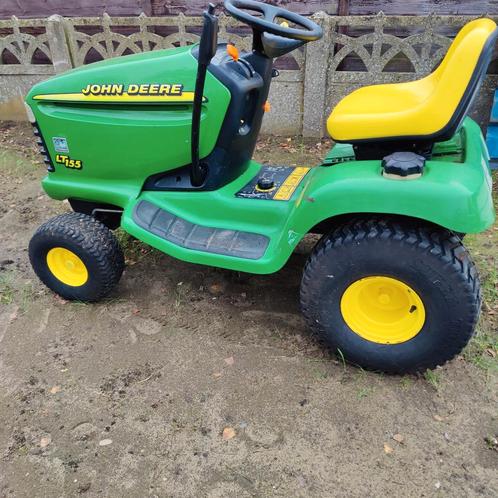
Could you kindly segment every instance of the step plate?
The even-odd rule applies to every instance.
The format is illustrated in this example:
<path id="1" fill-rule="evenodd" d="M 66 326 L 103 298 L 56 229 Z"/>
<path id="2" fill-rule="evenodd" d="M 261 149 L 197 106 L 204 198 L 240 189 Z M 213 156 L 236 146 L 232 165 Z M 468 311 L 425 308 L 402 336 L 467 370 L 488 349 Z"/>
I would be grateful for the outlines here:
<path id="1" fill-rule="evenodd" d="M 205 252 L 253 260 L 260 259 L 264 254 L 269 243 L 269 238 L 261 234 L 207 227 L 190 222 L 156 206 L 148 201 L 142 200 L 135 207 L 133 213 L 133 219 L 138 226 L 180 247 Z"/>

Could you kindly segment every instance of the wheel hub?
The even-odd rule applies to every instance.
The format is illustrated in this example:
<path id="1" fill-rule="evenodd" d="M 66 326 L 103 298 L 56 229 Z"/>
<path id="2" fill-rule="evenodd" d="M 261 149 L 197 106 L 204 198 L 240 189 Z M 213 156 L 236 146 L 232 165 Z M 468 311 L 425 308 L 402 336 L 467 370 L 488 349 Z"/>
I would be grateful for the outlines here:
<path id="1" fill-rule="evenodd" d="M 371 276 L 353 282 L 345 291 L 341 300 L 341 312 L 344 320 L 351 330 L 363 338 L 367 340 L 381 344 L 396 344 L 408 341 L 419 333 L 425 322 L 425 308 L 421 299 L 413 289 L 402 281 L 390 277 L 378 276 Z"/>
<path id="2" fill-rule="evenodd" d="M 59 280 L 65 284 L 70 286 L 77 287 L 84 285 L 88 279 L 88 271 L 84 263 L 76 254 L 69 250 L 61 247 L 54 247 L 47 254 L 47 265 L 52 274 Z"/>

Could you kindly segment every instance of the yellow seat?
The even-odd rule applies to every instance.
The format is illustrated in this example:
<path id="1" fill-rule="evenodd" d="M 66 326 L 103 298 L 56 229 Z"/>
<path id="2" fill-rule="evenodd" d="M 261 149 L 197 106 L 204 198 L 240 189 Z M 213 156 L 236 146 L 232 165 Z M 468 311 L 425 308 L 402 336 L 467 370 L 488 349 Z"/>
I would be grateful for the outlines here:
<path id="1" fill-rule="evenodd" d="M 470 22 L 463 27 L 455 38 L 442 62 L 433 73 L 422 79 L 416 81 L 394 84 L 385 84 L 363 87 L 343 98 L 333 110 L 327 121 L 327 129 L 332 138 L 338 142 L 368 142 L 398 140 L 445 140 L 451 137 L 461 123 L 487 70 L 498 31 L 495 23 L 491 19 L 482 18 Z"/>

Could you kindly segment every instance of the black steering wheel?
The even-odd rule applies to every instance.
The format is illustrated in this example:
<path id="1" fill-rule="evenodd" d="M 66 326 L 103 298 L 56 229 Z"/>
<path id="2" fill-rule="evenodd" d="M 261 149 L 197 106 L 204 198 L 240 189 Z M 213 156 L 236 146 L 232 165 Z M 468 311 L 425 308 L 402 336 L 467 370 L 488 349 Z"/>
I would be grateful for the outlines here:
<path id="1" fill-rule="evenodd" d="M 266 33 L 306 43 L 320 39 L 323 33 L 321 27 L 310 19 L 282 8 L 261 2 L 252 0 L 225 0 L 224 5 L 229 14 L 240 21 L 251 26 L 254 30 L 262 33 Z M 276 18 L 281 18 L 302 27 L 302 29 L 287 27 L 276 22 Z M 260 17 L 251 14 L 244 9 L 260 12 L 264 16 Z"/>

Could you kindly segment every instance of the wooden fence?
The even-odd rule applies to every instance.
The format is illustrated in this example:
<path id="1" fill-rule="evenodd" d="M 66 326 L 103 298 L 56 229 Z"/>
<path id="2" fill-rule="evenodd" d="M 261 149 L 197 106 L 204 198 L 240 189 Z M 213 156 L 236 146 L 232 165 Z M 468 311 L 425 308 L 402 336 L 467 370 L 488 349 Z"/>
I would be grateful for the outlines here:
<path id="1" fill-rule="evenodd" d="M 209 0 L 90 0 L 78 1 L 56 0 L 0 0 L 0 18 L 9 18 L 13 15 L 20 17 L 47 17 L 55 13 L 68 17 L 101 16 L 106 12 L 113 16 L 129 16 L 138 15 L 143 12 L 149 16 L 174 16 L 182 13 L 188 16 L 199 16 L 206 7 Z M 303 15 L 311 15 L 319 11 L 323 11 L 331 15 L 375 15 L 381 11 L 388 15 L 427 15 L 431 14 L 446 15 L 480 15 L 484 14 L 493 15 L 498 14 L 498 0 L 310 0 L 266 0 Z M 215 4 L 220 5 L 222 0 L 212 0 Z"/>

